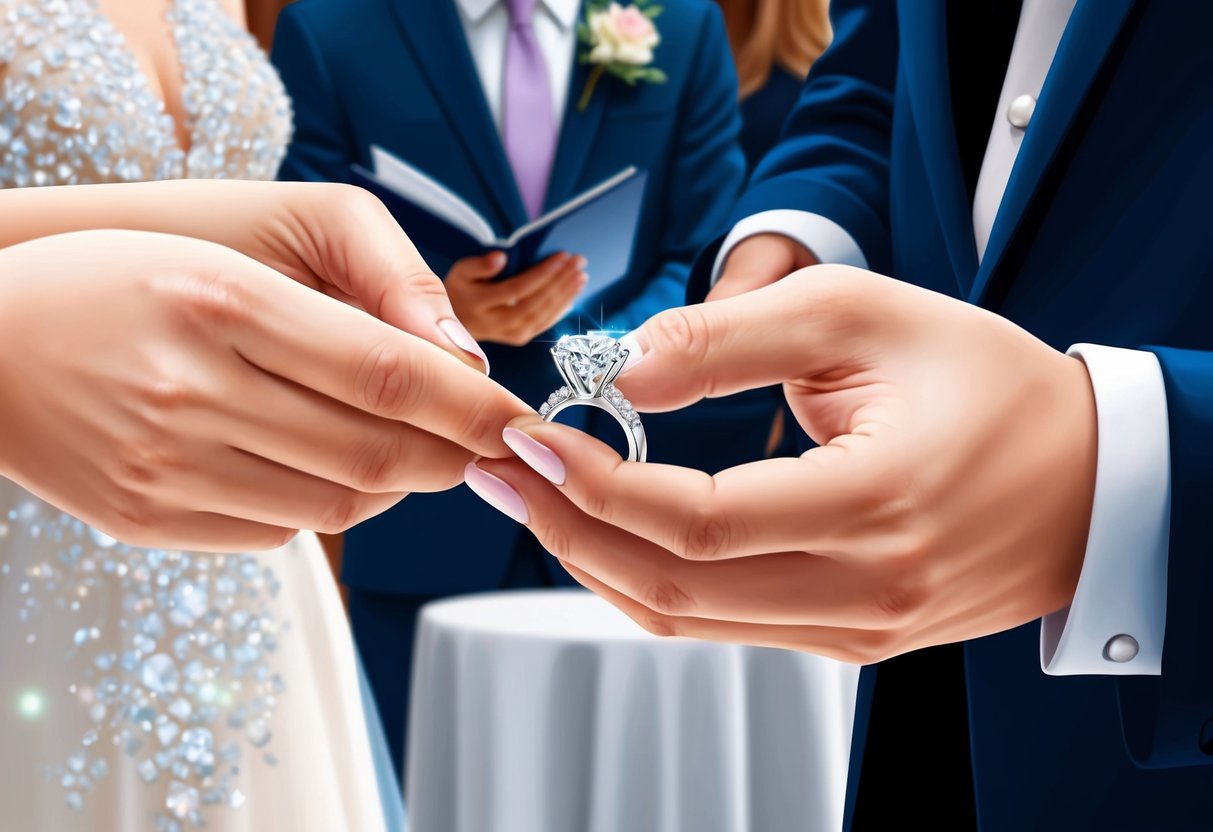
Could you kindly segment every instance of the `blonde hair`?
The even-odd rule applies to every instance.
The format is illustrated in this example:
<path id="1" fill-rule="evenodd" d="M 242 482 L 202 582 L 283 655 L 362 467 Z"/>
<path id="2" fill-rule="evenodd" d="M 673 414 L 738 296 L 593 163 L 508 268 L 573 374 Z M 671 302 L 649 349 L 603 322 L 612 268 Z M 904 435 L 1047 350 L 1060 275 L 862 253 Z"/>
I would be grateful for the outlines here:
<path id="1" fill-rule="evenodd" d="M 722 10 L 740 81 L 740 94 L 743 98 L 761 88 L 766 82 L 773 67 L 777 64 L 797 77 L 804 78 L 813 62 L 824 51 L 832 36 L 828 15 L 828 0 L 718 0 Z"/>

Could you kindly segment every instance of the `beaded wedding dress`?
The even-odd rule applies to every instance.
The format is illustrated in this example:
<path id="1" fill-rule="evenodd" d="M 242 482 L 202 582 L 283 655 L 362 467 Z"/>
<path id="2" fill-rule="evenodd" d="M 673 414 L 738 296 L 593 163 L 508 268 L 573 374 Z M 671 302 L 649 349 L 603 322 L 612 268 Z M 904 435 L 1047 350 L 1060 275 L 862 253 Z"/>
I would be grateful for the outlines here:
<path id="1" fill-rule="evenodd" d="M 316 536 L 307 532 L 274 552 L 228 556 L 130 548 L 66 515 L 5 479 L 0 481 L 0 830 L 120 832 L 205 828 L 219 832 L 375 832 L 396 824 L 377 724 L 360 690 L 360 671 L 340 601 Z M 290 106 L 276 74 L 251 38 L 212 0 L 122 0 L 163 3 L 181 64 L 187 146 L 133 53 L 93 0 L 0 0 L 0 187 L 185 178 L 271 179 L 292 132 Z"/>

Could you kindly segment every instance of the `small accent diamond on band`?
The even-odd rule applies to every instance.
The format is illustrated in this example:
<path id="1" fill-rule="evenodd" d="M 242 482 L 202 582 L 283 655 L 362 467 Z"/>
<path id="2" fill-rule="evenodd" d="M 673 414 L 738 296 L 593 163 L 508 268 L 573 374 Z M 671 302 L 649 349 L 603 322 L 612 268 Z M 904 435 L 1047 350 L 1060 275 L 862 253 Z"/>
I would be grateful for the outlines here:
<path id="1" fill-rule="evenodd" d="M 628 441 L 630 461 L 644 461 L 647 456 L 647 442 L 640 418 L 631 403 L 611 382 L 621 372 L 629 352 L 618 341 L 602 332 L 591 332 L 585 335 L 563 336 L 551 350 L 554 361 L 565 382 L 563 386 L 551 394 L 538 411 L 545 421 L 550 421 L 561 411 L 570 406 L 591 406 L 608 412 L 624 430 Z"/>

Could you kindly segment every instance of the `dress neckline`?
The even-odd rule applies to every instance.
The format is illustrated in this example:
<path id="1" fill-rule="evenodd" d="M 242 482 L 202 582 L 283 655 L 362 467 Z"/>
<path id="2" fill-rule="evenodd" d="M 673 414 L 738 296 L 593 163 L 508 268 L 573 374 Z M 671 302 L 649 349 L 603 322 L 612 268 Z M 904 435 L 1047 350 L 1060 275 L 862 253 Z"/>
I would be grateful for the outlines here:
<path id="1" fill-rule="evenodd" d="M 146 87 L 148 93 L 157 103 L 158 113 L 163 119 L 174 148 L 181 152 L 188 168 L 188 157 L 195 143 L 195 118 L 190 114 L 186 100 L 187 90 L 186 68 L 182 56 L 182 46 L 176 32 L 178 23 L 173 19 L 180 0 L 168 0 L 162 15 L 163 21 L 168 25 L 176 66 L 181 75 L 181 99 L 179 103 L 184 125 L 171 111 L 165 96 L 157 94 L 153 80 L 136 51 L 131 46 L 125 33 L 116 26 L 97 0 L 90 0 L 90 4 L 97 23 L 109 30 L 116 38 L 121 48 L 132 62 L 139 82 Z M 186 137 L 186 144 L 182 140 L 182 132 Z"/>

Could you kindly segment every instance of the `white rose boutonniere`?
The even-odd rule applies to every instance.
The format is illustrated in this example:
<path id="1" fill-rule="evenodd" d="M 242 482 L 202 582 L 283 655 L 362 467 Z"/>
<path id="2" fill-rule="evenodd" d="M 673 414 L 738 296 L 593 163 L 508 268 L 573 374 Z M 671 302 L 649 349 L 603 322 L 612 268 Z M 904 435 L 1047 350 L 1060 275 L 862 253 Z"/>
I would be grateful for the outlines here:
<path id="1" fill-rule="evenodd" d="M 581 63 L 594 65 L 578 104 L 579 111 L 585 109 L 601 77 L 608 72 L 634 87 L 638 82 L 661 83 L 666 81 L 665 73 L 651 65 L 654 59 L 654 50 L 660 42 L 660 35 L 652 20 L 662 13 L 661 6 L 649 5 L 649 0 L 635 0 L 634 5 L 622 6 L 618 3 L 592 0 L 587 4 L 585 20 L 578 26 L 578 36 L 584 48 L 579 57 Z"/>

